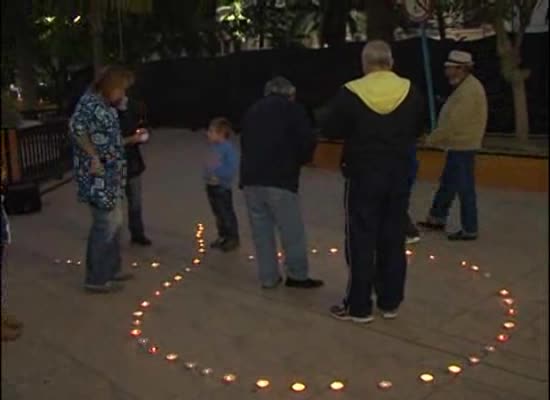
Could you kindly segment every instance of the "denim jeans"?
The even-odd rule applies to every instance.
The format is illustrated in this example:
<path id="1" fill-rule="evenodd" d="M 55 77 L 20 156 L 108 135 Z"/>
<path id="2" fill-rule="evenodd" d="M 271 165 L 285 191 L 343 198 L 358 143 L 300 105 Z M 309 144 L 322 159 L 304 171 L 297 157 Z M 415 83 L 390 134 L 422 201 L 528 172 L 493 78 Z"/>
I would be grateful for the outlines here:
<path id="1" fill-rule="evenodd" d="M 476 151 L 448 151 L 447 153 L 445 166 L 440 181 L 440 186 L 434 198 L 432 207 L 430 211 L 430 216 L 437 221 L 445 224 L 452 204 L 457 194 L 460 201 L 460 217 L 463 231 L 467 233 L 474 234 L 478 233 L 478 225 L 477 204 L 475 184 L 475 159 Z"/>
<path id="2" fill-rule="evenodd" d="M 244 191 L 257 258 L 259 278 L 262 285 L 271 286 L 277 283 L 280 278 L 280 274 L 278 266 L 277 247 L 275 230 L 278 230 L 284 254 L 288 277 L 295 280 L 307 280 L 309 267 L 307 253 L 305 232 L 301 214 L 298 194 L 282 189 L 271 187 L 250 186 L 244 188 Z"/>
<path id="3" fill-rule="evenodd" d="M 238 221 L 233 207 L 232 190 L 221 186 L 207 185 L 206 190 L 209 202 L 213 213 L 215 217 L 218 233 L 218 237 L 221 239 L 239 239 Z"/>
<path id="4" fill-rule="evenodd" d="M 144 237 L 144 226 L 142 216 L 142 192 L 141 177 L 137 176 L 132 178 L 128 179 L 126 187 L 126 195 L 128 203 L 128 226 L 132 239 L 139 239 Z"/>
<path id="5" fill-rule="evenodd" d="M 112 280 L 116 274 L 120 273 L 121 267 L 120 234 L 123 220 L 121 202 L 119 199 L 116 204 L 114 209 L 108 211 L 90 207 L 92 218 L 92 226 L 89 234 L 87 248 L 85 284 L 92 285 L 103 285 Z"/>

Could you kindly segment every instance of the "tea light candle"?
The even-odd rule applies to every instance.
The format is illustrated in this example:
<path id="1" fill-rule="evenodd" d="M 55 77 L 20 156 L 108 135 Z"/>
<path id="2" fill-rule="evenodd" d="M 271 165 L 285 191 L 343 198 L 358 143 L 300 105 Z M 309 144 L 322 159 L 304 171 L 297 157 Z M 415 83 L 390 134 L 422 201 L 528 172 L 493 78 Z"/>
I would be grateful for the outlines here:
<path id="1" fill-rule="evenodd" d="M 149 346 L 148 352 L 153 355 L 157 354 L 159 351 L 159 347 L 154 345 L 150 347 Z"/>
<path id="2" fill-rule="evenodd" d="M 468 360 L 470 365 L 475 366 L 473 365 L 478 365 L 481 361 L 481 359 L 477 356 L 469 356 Z"/>
<path id="3" fill-rule="evenodd" d="M 291 390 L 294 392 L 301 393 L 299 392 L 304 392 L 306 389 L 307 388 L 305 384 L 300 382 L 296 382 L 291 385 Z"/>
<path id="4" fill-rule="evenodd" d="M 138 327 L 136 326 L 140 326 L 142 325 L 142 321 L 140 319 L 136 319 L 132 321 L 132 325 Z"/>
<path id="5" fill-rule="evenodd" d="M 192 271 L 191 268 L 187 267 L 183 270 L 186 272 L 191 272 Z"/>
<path id="6" fill-rule="evenodd" d="M 166 280 L 163 284 L 163 287 L 168 288 L 170 288 L 172 286 L 171 282 L 167 281 Z"/>
<path id="7" fill-rule="evenodd" d="M 159 296 L 161 295 L 161 291 L 158 290 L 154 292 L 154 295 L 158 297 Z"/>
<path id="8" fill-rule="evenodd" d="M 140 310 L 136 311 L 133 314 L 134 317 L 142 317 L 144 314 L 144 312 Z"/>
<path id="9" fill-rule="evenodd" d="M 81 261 L 77 261 L 76 264 L 78 266 L 82 265 L 81 264 Z"/>
<path id="10" fill-rule="evenodd" d="M 232 374 L 225 374 L 222 379 L 224 383 L 229 384 L 233 383 L 237 380 L 236 375 Z"/>
<path id="11" fill-rule="evenodd" d="M 406 250 L 405 254 L 407 255 L 405 256 L 412 256 L 413 254 L 414 253 L 410 250 Z"/>
<path id="12" fill-rule="evenodd" d="M 433 375 L 428 373 L 424 373 L 419 376 L 419 378 L 420 380 L 425 383 L 433 383 L 435 379 Z"/>
<path id="13" fill-rule="evenodd" d="M 165 359 L 168 361 L 175 361 L 180 357 L 175 353 L 170 353 L 166 355 Z"/>
<path id="14" fill-rule="evenodd" d="M 470 268 L 472 271 L 477 272 L 480 270 L 479 266 L 475 265 L 472 265 Z"/>
<path id="15" fill-rule="evenodd" d="M 185 362 L 184 366 L 186 367 L 184 368 L 191 370 L 196 368 L 197 364 L 198 363 L 192 362 Z"/>
<path id="16" fill-rule="evenodd" d="M 330 254 L 334 254 L 333 255 L 338 253 L 338 249 L 336 248 L 331 248 L 330 250 Z"/>
<path id="17" fill-rule="evenodd" d="M 505 305 L 511 306 L 515 303 L 514 299 L 510 298 L 505 298 L 503 301 Z"/>
<path id="18" fill-rule="evenodd" d="M 142 333 L 143 332 L 139 329 L 133 329 L 130 331 L 130 335 L 134 337 L 139 337 Z"/>
<path id="19" fill-rule="evenodd" d="M 511 294 L 510 293 L 507 289 L 502 289 L 499 291 L 499 295 L 502 297 L 507 297 Z"/>
<path id="20" fill-rule="evenodd" d="M 270 386 L 270 381 L 266 379 L 260 379 L 256 381 L 256 387 L 259 389 L 265 389 Z"/>
<path id="21" fill-rule="evenodd" d="M 453 375 L 457 375 L 461 373 L 462 372 L 462 368 L 458 365 L 449 365 L 448 368 L 447 367 L 449 373 Z"/>
<path id="22" fill-rule="evenodd" d="M 465 261 L 462 261 L 461 264 L 462 267 L 467 267 L 468 265 L 469 264 Z"/>
<path id="23" fill-rule="evenodd" d="M 149 339 L 147 338 L 142 337 L 137 340 L 137 341 L 139 345 L 145 347 L 149 343 Z"/>
<path id="24" fill-rule="evenodd" d="M 158 262 L 152 262 L 151 265 L 152 268 L 156 268 L 155 269 L 160 267 L 160 263 Z"/>
<path id="25" fill-rule="evenodd" d="M 61 262 L 61 260 L 59 259 L 55 259 L 54 262 L 56 264 L 60 264 Z"/>
<path id="26" fill-rule="evenodd" d="M 206 376 L 212 375 L 213 371 L 213 369 L 211 368 L 205 368 L 201 370 L 201 375 Z"/>
<path id="27" fill-rule="evenodd" d="M 511 321 L 507 321 L 503 323 L 503 327 L 508 330 L 511 330 L 515 328 L 516 324 L 513 322 Z"/>
<path id="28" fill-rule="evenodd" d="M 283 253 L 282 252 L 278 252 L 277 255 L 277 256 L 279 259 L 283 257 Z"/>
<path id="29" fill-rule="evenodd" d="M 142 306 L 140 307 L 146 308 L 150 306 L 150 302 L 148 301 L 143 301 L 140 305 Z"/>
<path id="30" fill-rule="evenodd" d="M 341 381 L 334 381 L 330 383 L 330 389 L 334 391 L 341 391 L 345 388 L 345 384 Z"/>
<path id="31" fill-rule="evenodd" d="M 495 346 L 491 345 L 489 345 L 485 347 L 485 351 L 489 353 L 492 353 L 496 351 L 496 350 Z"/>
<path id="32" fill-rule="evenodd" d="M 486 278 L 491 278 L 492 274 L 491 276 L 491 273 L 487 273 L 489 272 L 485 273 L 482 275 Z"/>
<path id="33" fill-rule="evenodd" d="M 204 248 L 199 248 L 199 253 L 204 254 L 206 251 Z"/>
<path id="34" fill-rule="evenodd" d="M 252 255 L 249 255 L 248 258 L 249 261 L 251 261 L 255 259 L 256 258 Z"/>
<path id="35" fill-rule="evenodd" d="M 132 262 L 131 266 L 134 268 L 136 268 L 140 265 L 136 262 Z"/>
<path id="36" fill-rule="evenodd" d="M 66 262 L 66 264 L 70 265 L 71 264 L 74 262 L 70 259 L 67 259 Z"/>
<path id="37" fill-rule="evenodd" d="M 517 310 L 514 308 L 510 308 L 509 310 L 508 308 L 507 315 L 512 316 L 516 316 L 517 314 Z"/>
<path id="38" fill-rule="evenodd" d="M 174 281 L 178 282 L 182 280 L 183 280 L 183 276 L 178 274 L 177 273 L 174 277 Z"/>
<path id="39" fill-rule="evenodd" d="M 378 388 L 383 390 L 387 390 L 391 388 L 392 388 L 393 385 L 391 381 L 385 380 L 378 382 Z"/>
<path id="40" fill-rule="evenodd" d="M 192 263 L 195 265 L 199 265 L 201 262 L 201 260 L 197 258 L 193 259 Z"/>
<path id="41" fill-rule="evenodd" d="M 429 258 L 429 259 L 433 261 L 434 259 L 435 261 L 435 256 L 434 255 L 430 255 Z"/>
<path id="42" fill-rule="evenodd" d="M 497 340 L 502 343 L 504 343 L 508 341 L 509 340 L 509 336 L 506 334 L 502 334 L 502 333 L 497 336 Z"/>

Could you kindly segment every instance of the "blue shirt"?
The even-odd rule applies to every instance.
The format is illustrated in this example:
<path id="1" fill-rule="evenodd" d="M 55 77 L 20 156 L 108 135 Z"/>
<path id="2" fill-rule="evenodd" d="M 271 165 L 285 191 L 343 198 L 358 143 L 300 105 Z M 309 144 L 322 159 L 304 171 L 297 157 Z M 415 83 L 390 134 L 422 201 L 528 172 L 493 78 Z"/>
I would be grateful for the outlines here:
<path id="1" fill-rule="evenodd" d="M 209 145 L 207 158 L 204 170 L 204 178 L 207 184 L 212 184 L 212 178 L 214 178 L 220 186 L 230 189 L 231 188 L 238 169 L 238 156 L 235 148 L 228 139 L 219 143 L 210 143 Z"/>
<path id="2" fill-rule="evenodd" d="M 103 210 L 111 210 L 123 196 L 125 184 L 126 164 L 123 145 L 117 112 L 105 102 L 101 96 L 92 92 L 88 91 L 82 97 L 78 103 L 69 123 L 70 134 L 74 143 L 74 170 L 78 188 L 78 197 L 79 201 L 88 203 Z M 90 171 L 91 159 L 87 153 L 75 142 L 77 138 L 87 136 L 96 149 L 98 155 L 104 167 L 105 173 L 101 175 L 91 175 Z"/>

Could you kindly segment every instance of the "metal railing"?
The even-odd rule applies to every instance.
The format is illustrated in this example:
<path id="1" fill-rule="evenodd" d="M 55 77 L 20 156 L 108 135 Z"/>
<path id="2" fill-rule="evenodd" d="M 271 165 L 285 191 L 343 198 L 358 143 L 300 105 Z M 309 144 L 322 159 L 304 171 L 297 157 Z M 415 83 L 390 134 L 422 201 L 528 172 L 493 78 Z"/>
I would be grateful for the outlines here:
<path id="1" fill-rule="evenodd" d="M 2 159 L 7 171 L 8 186 L 13 184 L 33 182 L 39 183 L 52 179 L 61 179 L 65 173 L 71 169 L 72 163 L 72 151 L 68 131 L 68 125 L 66 119 L 21 129 L 1 129 Z"/>

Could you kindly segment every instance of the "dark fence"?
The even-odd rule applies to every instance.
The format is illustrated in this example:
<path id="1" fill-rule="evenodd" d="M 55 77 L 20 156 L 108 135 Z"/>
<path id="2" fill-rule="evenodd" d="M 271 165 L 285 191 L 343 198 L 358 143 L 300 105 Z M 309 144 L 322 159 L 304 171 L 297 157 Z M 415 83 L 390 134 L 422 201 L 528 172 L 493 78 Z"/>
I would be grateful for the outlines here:
<path id="1" fill-rule="evenodd" d="M 185 126 L 193 128 L 204 126 L 210 118 L 219 115 L 227 116 L 238 124 L 248 106 L 262 94 L 263 86 L 268 79 L 279 74 L 286 76 L 297 85 L 299 99 L 312 111 L 325 105 L 345 82 L 361 76 L 360 55 L 363 44 L 354 43 L 339 48 L 270 50 L 247 52 L 216 58 L 184 59 L 147 63 L 140 66 L 138 76 L 137 88 L 148 106 L 150 121 L 155 124 Z M 507 133 L 514 131 L 513 99 L 510 87 L 502 78 L 494 37 L 478 41 L 458 43 L 449 41 L 430 41 L 431 60 L 436 95 L 444 99 L 451 92 L 443 72 L 443 64 L 450 50 L 458 48 L 472 52 L 476 60 L 476 74 L 484 84 L 488 95 L 490 110 L 488 131 Z M 548 134 L 548 33 L 526 35 L 523 51 L 524 65 L 532 71 L 527 84 L 531 129 L 532 134 Z M 393 44 L 397 73 L 410 78 L 422 91 L 426 87 L 425 83 L 420 39 L 411 39 Z"/>
<path id="2" fill-rule="evenodd" d="M 56 122 L 52 122 L 18 130 L 12 129 L 2 129 L 1 134 L 2 154 L 3 162 L 5 162 L 8 174 L 8 185 L 23 183 L 38 183 L 55 178 L 61 178 L 65 172 L 69 171 L 72 165 L 72 152 L 67 131 L 67 121 L 61 120 Z"/>

